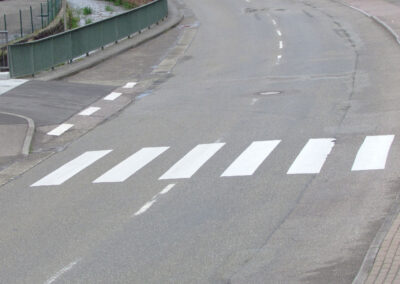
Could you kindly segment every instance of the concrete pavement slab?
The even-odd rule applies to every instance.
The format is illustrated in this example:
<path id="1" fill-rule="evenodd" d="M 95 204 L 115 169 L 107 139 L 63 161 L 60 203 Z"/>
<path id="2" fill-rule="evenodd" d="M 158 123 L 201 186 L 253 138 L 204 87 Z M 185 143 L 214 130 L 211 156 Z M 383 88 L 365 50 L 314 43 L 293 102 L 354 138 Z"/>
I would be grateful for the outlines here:
<path id="1" fill-rule="evenodd" d="M 32 80 L 4 94 L 0 98 L 0 111 L 16 113 L 30 117 L 34 120 L 37 126 L 50 125 L 60 123 L 64 121 L 76 113 L 80 111 L 86 106 L 111 92 L 116 87 L 99 85 L 70 83 L 57 81 L 47 82 Z"/>

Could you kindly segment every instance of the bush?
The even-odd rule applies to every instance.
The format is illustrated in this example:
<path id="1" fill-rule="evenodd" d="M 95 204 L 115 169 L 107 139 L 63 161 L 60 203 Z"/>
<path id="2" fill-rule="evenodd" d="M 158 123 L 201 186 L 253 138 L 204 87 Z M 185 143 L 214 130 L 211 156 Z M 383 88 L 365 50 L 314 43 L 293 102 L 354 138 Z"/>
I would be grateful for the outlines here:
<path id="1" fill-rule="evenodd" d="M 83 8 L 83 13 L 85 16 L 88 15 L 92 14 L 92 9 L 89 7 L 87 6 Z"/>
<path id="2" fill-rule="evenodd" d="M 80 18 L 78 16 L 74 16 L 72 9 L 68 9 L 67 15 L 68 19 L 68 29 L 73 29 L 78 27 L 79 25 Z"/>

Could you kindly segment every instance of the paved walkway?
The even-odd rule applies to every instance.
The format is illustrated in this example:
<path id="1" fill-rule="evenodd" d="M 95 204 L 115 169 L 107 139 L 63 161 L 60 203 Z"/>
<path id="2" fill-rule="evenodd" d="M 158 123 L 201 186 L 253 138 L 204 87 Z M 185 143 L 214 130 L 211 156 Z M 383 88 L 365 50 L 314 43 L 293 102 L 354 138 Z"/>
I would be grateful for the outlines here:
<path id="1" fill-rule="evenodd" d="M 369 284 L 378 283 L 400 283 L 400 215 L 393 217 L 394 221 L 390 226 L 384 226 L 377 235 L 367 254 L 362 267 L 354 283 L 365 283 Z M 372 18 L 378 23 L 385 27 L 392 34 L 400 45 L 400 0 L 343 0 L 343 2 L 357 9 L 361 12 Z"/>

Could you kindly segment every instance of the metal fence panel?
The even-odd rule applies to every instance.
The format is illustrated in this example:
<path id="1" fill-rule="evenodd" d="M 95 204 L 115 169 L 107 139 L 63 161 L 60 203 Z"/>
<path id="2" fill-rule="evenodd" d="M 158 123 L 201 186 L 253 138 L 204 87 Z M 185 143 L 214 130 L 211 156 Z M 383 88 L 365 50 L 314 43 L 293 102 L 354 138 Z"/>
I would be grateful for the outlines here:
<path id="1" fill-rule="evenodd" d="M 167 0 L 156 0 L 148 4 L 119 15 L 79 28 L 39 40 L 27 43 L 10 45 L 8 50 L 10 58 L 10 73 L 12 77 L 17 77 L 31 75 L 39 71 L 45 70 L 63 63 L 73 58 L 81 56 L 115 41 L 121 39 L 137 32 L 159 21 L 168 14 L 168 9 Z M 52 0 L 55 5 L 61 5 L 61 0 Z"/>
<path id="2" fill-rule="evenodd" d="M 39 42 L 32 44 L 31 46 L 33 49 L 33 56 L 34 60 L 33 64 L 34 66 L 34 70 L 42 70 L 47 69 L 52 66 L 54 65 L 53 43 L 53 39 L 51 39 L 51 40 Z"/>

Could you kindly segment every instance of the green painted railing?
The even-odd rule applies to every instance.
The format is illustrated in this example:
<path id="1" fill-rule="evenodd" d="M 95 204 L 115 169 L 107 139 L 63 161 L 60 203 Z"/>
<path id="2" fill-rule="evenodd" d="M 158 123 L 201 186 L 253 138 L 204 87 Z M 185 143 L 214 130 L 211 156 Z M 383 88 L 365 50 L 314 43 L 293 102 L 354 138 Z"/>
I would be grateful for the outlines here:
<path id="1" fill-rule="evenodd" d="M 101 48 L 108 44 L 112 43 L 136 33 L 158 22 L 168 15 L 168 7 L 167 0 L 156 0 L 148 4 L 113 17 L 69 31 L 65 32 L 39 40 L 20 44 L 9 45 L 8 50 L 8 57 L 11 77 L 18 77 L 32 75 L 40 71 L 46 70 L 67 62 L 80 56 L 87 54 L 91 51 Z"/>

